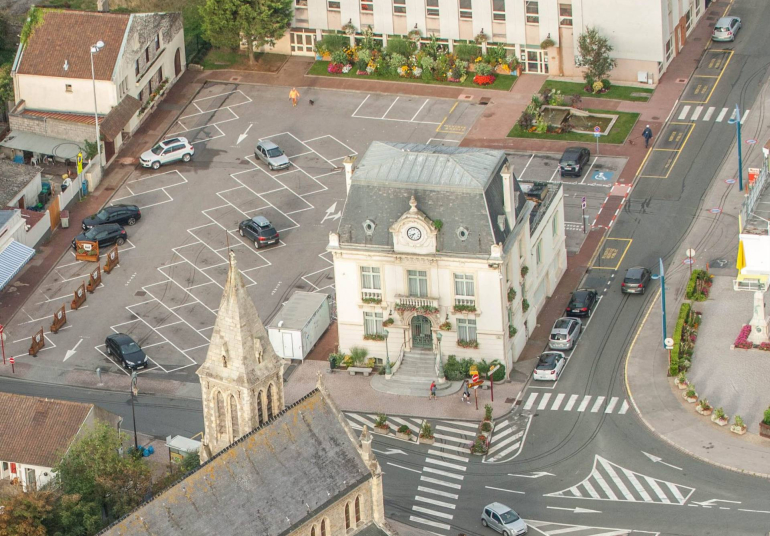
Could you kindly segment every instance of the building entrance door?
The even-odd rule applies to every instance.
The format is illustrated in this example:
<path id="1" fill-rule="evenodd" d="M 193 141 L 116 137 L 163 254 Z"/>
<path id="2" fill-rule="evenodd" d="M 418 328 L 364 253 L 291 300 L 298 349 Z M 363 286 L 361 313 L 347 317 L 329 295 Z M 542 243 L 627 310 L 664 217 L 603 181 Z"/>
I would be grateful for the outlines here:
<path id="1" fill-rule="evenodd" d="M 420 315 L 417 315 L 412 318 L 411 324 L 412 334 L 412 346 L 418 348 L 432 348 L 432 334 L 430 321 L 424 316 Z"/>

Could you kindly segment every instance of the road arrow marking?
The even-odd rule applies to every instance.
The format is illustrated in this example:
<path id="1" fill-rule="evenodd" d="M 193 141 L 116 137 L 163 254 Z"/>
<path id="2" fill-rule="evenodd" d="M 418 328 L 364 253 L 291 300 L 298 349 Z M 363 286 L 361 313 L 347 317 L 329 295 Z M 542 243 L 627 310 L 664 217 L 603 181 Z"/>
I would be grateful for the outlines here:
<path id="1" fill-rule="evenodd" d="M 508 476 L 519 477 L 535 479 L 544 476 L 555 476 L 554 474 L 546 472 L 535 472 L 530 475 L 516 474 L 508 474 Z"/>
<path id="2" fill-rule="evenodd" d="M 578 507 L 574 508 L 559 507 L 547 506 L 547 508 L 552 509 L 563 510 L 570 511 L 574 513 L 601 513 L 601 511 L 586 509 Z"/>
<path id="3" fill-rule="evenodd" d="M 409 455 L 405 452 L 399 449 L 389 449 L 385 451 L 375 450 L 377 449 L 372 449 L 373 451 L 386 455 L 402 454 L 406 456 L 408 456 Z"/>
<path id="4" fill-rule="evenodd" d="M 253 123 L 251 123 L 243 134 L 239 135 L 236 145 L 238 145 L 246 138 L 248 133 L 250 129 L 253 125 Z"/>
<path id="5" fill-rule="evenodd" d="M 80 343 L 82 343 L 83 339 L 82 337 L 75 345 L 72 350 L 67 350 L 63 361 L 65 361 L 70 358 L 70 357 L 76 353 L 76 350 Z"/>
<path id="6" fill-rule="evenodd" d="M 730 503 L 737 504 L 741 504 L 741 502 L 739 501 L 724 500 L 716 499 L 711 499 L 707 501 L 699 502 L 693 501 L 693 503 L 702 506 L 709 506 L 707 507 L 716 506 L 717 501 L 718 502 Z"/>
<path id="7" fill-rule="evenodd" d="M 659 463 L 681 471 L 683 469 L 682 468 L 669 464 L 665 462 L 662 462 L 662 458 L 653 455 L 642 451 L 642 455 L 643 454 L 654 463 Z"/>
<path id="8" fill-rule="evenodd" d="M 336 220 L 341 217 L 341 210 L 335 214 L 334 213 L 336 209 L 337 202 L 334 202 L 333 205 L 328 208 L 324 217 L 320 223 L 324 223 L 327 219 Z"/>

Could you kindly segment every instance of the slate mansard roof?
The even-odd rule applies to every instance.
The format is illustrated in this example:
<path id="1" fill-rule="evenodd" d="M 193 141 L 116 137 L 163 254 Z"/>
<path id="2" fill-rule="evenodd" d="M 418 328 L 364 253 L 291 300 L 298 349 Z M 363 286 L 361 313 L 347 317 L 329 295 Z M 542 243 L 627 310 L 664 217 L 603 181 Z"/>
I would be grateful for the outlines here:
<path id="1" fill-rule="evenodd" d="M 372 477 L 371 471 L 364 462 L 333 405 L 318 388 L 285 409 L 269 422 L 240 439 L 182 480 L 101 533 L 109 535 L 169 535 L 192 536 L 213 534 L 276 536 L 287 534 Z"/>
<path id="2" fill-rule="evenodd" d="M 504 242 L 517 222 L 508 222 L 503 231 L 499 226 L 499 216 L 505 216 L 502 179 L 500 173 L 506 161 L 505 152 L 497 150 L 400 143 L 373 142 L 357 166 L 352 177 L 350 189 L 339 229 L 341 245 L 392 247 L 391 225 L 410 209 L 409 200 L 414 195 L 419 209 L 432 220 L 441 220 L 443 224 L 438 246 L 440 253 L 448 253 L 489 256 L 491 245 Z M 517 218 L 527 201 L 514 177 L 515 211 Z M 368 219 L 375 223 L 374 231 L 367 235 L 363 225 Z M 468 237 L 462 240 L 456 231 L 462 227 L 468 231 Z"/>

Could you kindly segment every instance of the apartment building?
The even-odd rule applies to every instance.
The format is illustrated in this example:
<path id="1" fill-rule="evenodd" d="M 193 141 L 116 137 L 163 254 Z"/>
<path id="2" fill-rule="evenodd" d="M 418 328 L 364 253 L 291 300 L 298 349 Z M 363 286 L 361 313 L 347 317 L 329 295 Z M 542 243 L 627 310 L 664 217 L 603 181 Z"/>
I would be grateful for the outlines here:
<path id="1" fill-rule="evenodd" d="M 581 73 L 574 63 L 578 35 L 588 27 L 595 27 L 611 41 L 618 64 L 611 77 L 617 81 L 656 84 L 670 62 L 684 46 L 687 36 L 704 13 L 709 0 L 517 0 L 295 0 L 295 14 L 292 29 L 277 46 L 281 52 L 303 55 L 314 55 L 313 45 L 324 33 L 341 31 L 345 25 L 352 25 L 360 36 L 361 29 L 371 26 L 377 38 L 386 43 L 388 36 L 405 36 L 412 30 L 420 30 L 424 40 L 434 35 L 451 49 L 456 43 L 472 40 L 481 33 L 487 35 L 489 44 L 502 43 L 521 60 L 525 72 L 580 79 Z M 550 38 L 556 45 L 544 50 L 540 43 Z"/>

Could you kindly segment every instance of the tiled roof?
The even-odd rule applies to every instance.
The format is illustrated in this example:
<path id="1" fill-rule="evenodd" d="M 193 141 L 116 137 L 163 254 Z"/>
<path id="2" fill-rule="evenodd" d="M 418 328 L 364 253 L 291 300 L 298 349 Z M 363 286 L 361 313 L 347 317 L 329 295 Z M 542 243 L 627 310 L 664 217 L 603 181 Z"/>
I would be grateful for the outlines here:
<path id="1" fill-rule="evenodd" d="M 11 200 L 29 184 L 38 174 L 40 170 L 32 166 L 17 163 L 4 159 L 0 161 L 0 208 L 5 208 Z"/>
<path id="2" fill-rule="evenodd" d="M 130 95 L 126 95 L 118 105 L 112 109 L 106 117 L 100 123 L 100 131 L 108 141 L 113 141 L 133 116 L 141 107 L 141 102 Z"/>
<path id="3" fill-rule="evenodd" d="M 105 45 L 102 50 L 94 55 L 94 72 L 96 80 L 110 80 L 120 52 L 130 15 L 93 12 L 42 9 L 42 22 L 33 32 L 25 47 L 17 70 L 17 74 L 86 79 L 91 79 L 90 47 L 101 40 Z M 65 61 L 68 67 L 64 69 Z"/>
<path id="4" fill-rule="evenodd" d="M 52 112 L 26 109 L 21 113 L 24 115 L 47 118 L 77 123 L 94 125 L 95 123 L 94 115 L 57 112 Z"/>
<path id="5" fill-rule="evenodd" d="M 0 393 L 0 459 L 11 462 L 48 467 L 53 467 L 69 446 L 94 405 L 18 395 L 7 393 Z"/>

